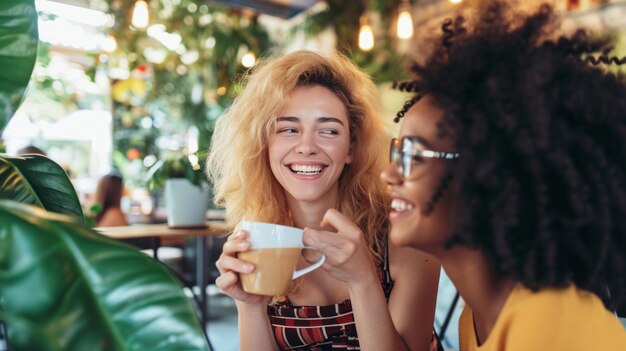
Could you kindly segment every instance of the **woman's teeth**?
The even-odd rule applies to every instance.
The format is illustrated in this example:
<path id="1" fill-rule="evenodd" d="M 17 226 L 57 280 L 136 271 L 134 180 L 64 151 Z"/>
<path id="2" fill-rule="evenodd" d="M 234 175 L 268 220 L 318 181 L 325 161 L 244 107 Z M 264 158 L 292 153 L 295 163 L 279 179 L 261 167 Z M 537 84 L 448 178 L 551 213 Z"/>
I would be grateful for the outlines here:
<path id="1" fill-rule="evenodd" d="M 323 166 L 313 165 L 290 165 L 290 169 L 297 174 L 313 175 L 318 174 L 323 170 Z"/>
<path id="2" fill-rule="evenodd" d="M 399 199 L 393 199 L 391 203 L 391 208 L 396 211 L 399 212 L 407 211 L 408 210 L 412 210 L 415 206 L 412 204 Z"/>

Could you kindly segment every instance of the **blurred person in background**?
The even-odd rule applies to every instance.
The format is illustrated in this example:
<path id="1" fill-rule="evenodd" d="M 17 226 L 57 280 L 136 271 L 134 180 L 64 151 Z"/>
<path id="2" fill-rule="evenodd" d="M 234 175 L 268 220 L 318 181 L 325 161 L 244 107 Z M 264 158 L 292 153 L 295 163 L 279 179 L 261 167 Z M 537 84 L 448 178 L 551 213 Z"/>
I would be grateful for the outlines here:
<path id="1" fill-rule="evenodd" d="M 121 208 L 121 200 L 124 193 L 124 185 L 122 175 L 116 172 L 113 172 L 101 177 L 98 182 L 96 191 L 92 198 L 90 208 L 95 209 L 91 211 L 96 213 L 96 227 L 113 226 L 126 226 L 128 223 L 126 216 Z"/>
<path id="2" fill-rule="evenodd" d="M 36 154 L 44 156 L 47 156 L 46 153 L 39 148 L 33 145 L 28 145 L 18 150 L 17 153 L 18 155 L 31 154 Z"/>

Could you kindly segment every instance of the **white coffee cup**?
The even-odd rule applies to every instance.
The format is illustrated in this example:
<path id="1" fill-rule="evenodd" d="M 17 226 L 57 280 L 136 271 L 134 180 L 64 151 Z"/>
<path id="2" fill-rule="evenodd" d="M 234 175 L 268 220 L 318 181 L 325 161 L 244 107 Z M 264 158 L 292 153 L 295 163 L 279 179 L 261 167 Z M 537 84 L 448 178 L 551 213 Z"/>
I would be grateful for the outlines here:
<path id="1" fill-rule="evenodd" d="M 320 267 L 325 261 L 323 254 L 318 261 L 307 267 L 299 270 L 295 270 L 302 249 L 309 249 L 304 246 L 302 239 L 303 230 L 298 228 L 262 222 L 245 221 L 240 223 L 239 228 L 245 230 L 249 233 L 248 240 L 251 244 L 250 250 L 238 253 L 238 258 L 254 264 L 257 268 L 254 272 L 246 274 L 240 274 L 243 289 L 247 292 L 261 295 L 272 296 L 281 295 L 285 293 L 291 281 Z"/>

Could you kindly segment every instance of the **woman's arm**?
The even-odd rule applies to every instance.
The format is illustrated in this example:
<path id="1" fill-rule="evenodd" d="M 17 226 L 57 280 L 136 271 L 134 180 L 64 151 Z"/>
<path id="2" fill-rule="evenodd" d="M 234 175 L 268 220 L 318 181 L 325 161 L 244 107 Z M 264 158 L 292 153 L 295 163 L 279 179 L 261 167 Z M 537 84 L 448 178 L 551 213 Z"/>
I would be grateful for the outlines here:
<path id="1" fill-rule="evenodd" d="M 361 350 L 413 350 L 428 351 L 430 344 L 439 271 L 439 264 L 431 260 L 424 262 L 422 253 L 412 249 L 398 253 L 395 248 L 390 251 L 391 257 L 398 254 L 398 261 L 394 261 L 394 266 L 402 265 L 402 268 L 392 267 L 392 275 L 396 282 L 388 306 L 374 265 L 362 232 L 351 221 L 335 210 L 329 210 L 324 217 L 323 226 L 333 227 L 337 233 L 306 229 L 305 234 L 305 243 L 318 249 L 326 255 L 326 262 L 323 267 L 329 274 L 347 284 L 353 309 Z"/>
<path id="2" fill-rule="evenodd" d="M 395 246 L 389 243 L 390 267 L 390 272 L 395 283 L 389 301 L 389 309 L 396 329 L 411 350 L 429 350 L 423 345 L 430 345 L 432 337 L 440 270 L 441 266 L 438 260 L 432 256 L 412 248 Z"/>
<path id="3" fill-rule="evenodd" d="M 279 350 L 275 341 L 267 313 L 267 305 L 249 304 L 237 301 L 238 319 L 238 328 L 240 344 L 239 351 L 277 351 Z"/>
<path id="4" fill-rule="evenodd" d="M 239 231 L 229 237 L 223 246 L 222 253 L 215 266 L 220 270 L 220 275 L 216 280 L 216 285 L 226 294 L 236 301 L 238 313 L 239 328 L 240 350 L 245 351 L 271 351 L 278 350 L 269 321 L 267 313 L 267 303 L 270 297 L 250 294 L 243 291 L 239 277 L 239 273 L 249 273 L 254 271 L 253 264 L 237 259 L 237 253 L 249 250 L 251 244 L 247 241 L 248 233 L 244 231 Z"/>
<path id="5" fill-rule="evenodd" d="M 384 303 L 384 295 L 381 289 L 373 289 L 380 286 L 380 282 L 377 276 L 369 282 L 356 282 L 349 285 L 351 299 L 360 342 L 362 350 L 380 350 L 384 349 L 420 351 L 430 350 L 432 335 L 440 266 L 437 260 L 415 249 L 394 247 L 389 243 L 390 269 L 394 283 L 388 305 Z"/>

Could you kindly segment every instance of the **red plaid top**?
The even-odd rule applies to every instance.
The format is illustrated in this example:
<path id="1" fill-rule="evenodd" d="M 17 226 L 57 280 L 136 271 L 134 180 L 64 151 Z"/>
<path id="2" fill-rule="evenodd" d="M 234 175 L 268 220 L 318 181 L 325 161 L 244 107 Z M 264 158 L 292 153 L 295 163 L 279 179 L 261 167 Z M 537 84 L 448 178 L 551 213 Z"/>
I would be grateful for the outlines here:
<path id="1" fill-rule="evenodd" d="M 307 350 L 317 351 L 332 350 L 360 350 L 351 303 L 349 299 L 337 304 L 325 306 L 293 306 L 285 296 L 285 301 L 268 307 L 268 313 L 270 321 L 277 343 L 281 350 L 296 350 L 300 351 Z M 381 285 L 388 300 L 394 283 L 389 272 L 388 254 L 378 268 Z"/>

